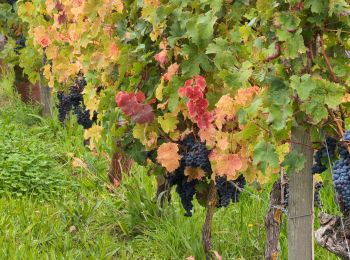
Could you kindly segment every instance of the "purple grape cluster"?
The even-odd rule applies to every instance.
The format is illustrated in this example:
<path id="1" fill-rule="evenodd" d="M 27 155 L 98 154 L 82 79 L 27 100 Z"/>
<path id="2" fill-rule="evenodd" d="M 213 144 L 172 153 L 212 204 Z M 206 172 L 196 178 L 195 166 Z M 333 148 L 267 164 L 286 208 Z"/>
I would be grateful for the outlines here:
<path id="1" fill-rule="evenodd" d="M 333 169 L 333 182 L 336 192 L 337 193 L 339 202 L 344 209 L 350 209 L 350 160 L 349 156 L 345 157 L 341 156 L 339 160 L 334 164 Z"/>
<path id="2" fill-rule="evenodd" d="M 88 129 L 92 127 L 93 123 L 97 121 L 97 113 L 95 110 L 91 119 L 90 115 L 90 111 L 86 109 L 83 99 L 82 91 L 86 85 L 86 80 L 82 77 L 80 75 L 76 81 L 76 85 L 70 87 L 67 95 L 62 91 L 58 91 L 57 95 L 58 101 L 57 107 L 58 109 L 58 118 L 60 122 L 64 123 L 70 111 L 73 110 L 74 114 L 76 115 L 78 124 L 83 126 L 84 129 Z"/>
<path id="3" fill-rule="evenodd" d="M 199 181 L 197 180 L 189 180 L 188 177 L 184 173 L 186 167 L 201 168 L 206 173 L 206 177 L 209 177 L 212 172 L 210 162 L 208 157 L 210 151 L 206 147 L 205 143 L 199 141 L 195 139 L 194 135 L 188 135 L 184 140 L 180 142 L 181 152 L 182 157 L 180 161 L 180 167 L 173 172 L 167 175 L 167 180 L 170 186 L 170 187 L 176 185 L 176 191 L 179 195 L 184 209 L 186 210 L 185 216 L 192 216 L 193 205 L 192 201 L 196 192 L 196 186 Z"/>
<path id="4" fill-rule="evenodd" d="M 216 178 L 216 186 L 218 194 L 218 202 L 217 207 L 226 207 L 230 204 L 231 200 L 234 204 L 235 203 L 239 201 L 239 197 L 241 192 L 240 189 L 243 189 L 246 183 L 246 181 L 242 174 L 236 180 L 232 181 L 228 181 L 226 175 L 225 177 L 221 176 Z"/>
<path id="5" fill-rule="evenodd" d="M 326 141 L 326 145 L 323 145 L 319 150 L 318 149 L 314 155 L 314 164 L 312 168 L 312 174 L 321 173 L 327 170 L 327 166 L 324 164 L 322 160 L 323 160 L 328 163 L 328 155 L 331 159 L 335 157 L 335 153 L 337 145 L 337 140 L 331 137 L 327 137 L 325 143 Z"/>

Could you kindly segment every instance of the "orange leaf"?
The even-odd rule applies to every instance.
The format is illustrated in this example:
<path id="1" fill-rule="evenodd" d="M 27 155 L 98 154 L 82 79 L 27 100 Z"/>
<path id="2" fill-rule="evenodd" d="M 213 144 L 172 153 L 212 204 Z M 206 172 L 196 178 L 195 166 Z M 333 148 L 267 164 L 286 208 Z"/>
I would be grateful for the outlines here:
<path id="1" fill-rule="evenodd" d="M 43 47 L 43 48 L 49 46 L 51 43 L 51 41 L 48 34 L 46 30 L 43 26 L 39 26 L 39 27 L 34 28 L 34 37 L 37 43 Z"/>
<path id="2" fill-rule="evenodd" d="M 179 67 L 180 66 L 176 63 L 171 64 L 168 68 L 167 71 L 164 75 L 163 77 L 165 81 L 171 81 L 172 77 L 177 74 Z"/>
<path id="3" fill-rule="evenodd" d="M 214 150 L 211 154 L 209 158 L 212 164 L 214 169 L 214 173 L 219 176 L 227 176 L 228 181 L 229 180 L 233 180 L 237 178 L 236 173 L 237 175 L 237 171 L 241 169 L 243 165 L 241 158 L 236 154 L 223 154 Z"/>
<path id="4" fill-rule="evenodd" d="M 114 43 L 113 42 L 110 46 L 109 51 L 109 56 L 113 59 L 117 59 L 119 56 L 119 50 L 116 44 Z"/>
<path id="5" fill-rule="evenodd" d="M 157 162 L 161 164 L 164 168 L 165 167 L 168 172 L 172 172 L 176 170 L 179 166 L 180 162 L 179 163 L 181 157 L 178 153 L 179 149 L 177 144 L 173 143 L 162 143 L 164 144 L 160 145 L 157 151 Z"/>
<path id="6" fill-rule="evenodd" d="M 234 99 L 232 98 L 228 95 L 223 95 L 225 96 L 222 96 L 218 102 L 217 102 L 215 111 L 216 117 L 215 122 L 218 128 L 221 129 L 223 124 L 225 123 L 227 119 L 231 119 L 235 116 L 236 112 Z"/>
<path id="7" fill-rule="evenodd" d="M 205 175 L 205 173 L 203 169 L 199 167 L 195 168 L 190 167 L 186 167 L 184 173 L 185 176 L 188 176 L 188 182 L 192 181 L 193 180 L 201 180 Z"/>
<path id="8" fill-rule="evenodd" d="M 258 86 L 254 86 L 244 89 L 239 89 L 235 97 L 236 103 L 240 105 L 245 106 L 252 102 L 254 96 L 259 93 L 260 89 Z"/>
<path id="9" fill-rule="evenodd" d="M 207 146 L 212 147 L 214 147 L 216 138 L 217 131 L 215 127 L 213 125 L 209 125 L 209 127 L 201 129 L 200 128 L 199 134 L 200 140 L 204 142 L 205 141 Z"/>

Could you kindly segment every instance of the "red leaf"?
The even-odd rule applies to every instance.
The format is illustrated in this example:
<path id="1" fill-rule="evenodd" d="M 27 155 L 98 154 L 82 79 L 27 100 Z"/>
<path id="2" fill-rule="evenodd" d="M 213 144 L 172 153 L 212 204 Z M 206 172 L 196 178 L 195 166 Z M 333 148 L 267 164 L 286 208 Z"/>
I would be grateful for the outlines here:
<path id="1" fill-rule="evenodd" d="M 122 91 L 117 94 L 115 98 L 117 105 L 122 111 L 126 116 L 130 116 L 132 120 L 138 123 L 142 124 L 147 123 L 153 121 L 155 117 L 154 114 L 152 107 L 148 104 L 144 104 L 145 97 L 144 93 L 140 92 L 136 93 L 137 94 L 131 93 L 126 93 Z"/>

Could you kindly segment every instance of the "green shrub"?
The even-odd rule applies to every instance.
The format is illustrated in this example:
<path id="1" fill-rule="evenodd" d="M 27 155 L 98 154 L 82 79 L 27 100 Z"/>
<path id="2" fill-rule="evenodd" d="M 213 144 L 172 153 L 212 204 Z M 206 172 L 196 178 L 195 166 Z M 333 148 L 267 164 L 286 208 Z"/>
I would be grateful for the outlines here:
<path id="1" fill-rule="evenodd" d="M 58 161 L 59 155 L 57 148 L 52 144 L 51 137 L 47 133 L 38 131 L 34 132 L 24 124 L 21 124 L 13 120 L 13 124 L 9 119 L 9 113 L 0 112 L 0 196 L 5 194 L 17 196 L 29 195 L 46 199 L 53 195 L 58 195 L 67 189 L 68 183 L 67 174 L 63 172 Z M 16 113 L 12 115 L 16 118 Z"/>

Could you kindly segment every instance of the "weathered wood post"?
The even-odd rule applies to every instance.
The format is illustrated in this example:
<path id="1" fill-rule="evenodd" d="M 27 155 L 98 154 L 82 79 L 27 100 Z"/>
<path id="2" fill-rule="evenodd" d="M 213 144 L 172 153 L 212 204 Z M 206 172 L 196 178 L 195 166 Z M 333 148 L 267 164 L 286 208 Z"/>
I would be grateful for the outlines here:
<path id="1" fill-rule="evenodd" d="M 292 149 L 303 155 L 305 159 L 305 163 L 304 167 L 301 171 L 292 173 L 290 177 L 289 188 L 288 224 L 288 260 L 309 260 L 314 259 L 314 244 L 313 235 L 314 230 L 313 197 L 313 175 L 311 174 L 311 170 L 313 162 L 313 150 L 309 130 L 301 126 L 297 126 L 292 129 Z"/>

